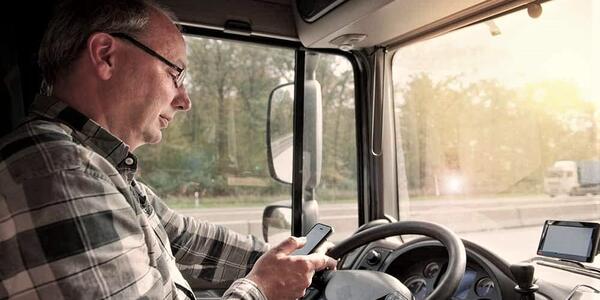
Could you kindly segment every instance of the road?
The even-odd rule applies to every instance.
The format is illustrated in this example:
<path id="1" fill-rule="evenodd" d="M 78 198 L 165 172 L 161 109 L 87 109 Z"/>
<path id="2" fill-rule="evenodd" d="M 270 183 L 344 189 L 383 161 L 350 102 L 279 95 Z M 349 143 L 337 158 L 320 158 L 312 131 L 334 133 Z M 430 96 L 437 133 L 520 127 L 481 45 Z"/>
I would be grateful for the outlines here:
<path id="1" fill-rule="evenodd" d="M 540 234 L 541 226 L 546 219 L 571 219 L 600 221 L 600 197 L 557 197 L 553 198 L 543 195 L 489 198 L 427 200 L 414 201 L 404 208 L 410 210 L 410 219 L 432 221 L 446 225 L 463 237 L 495 251 L 511 262 L 520 261 L 535 256 Z M 262 236 L 262 207 L 242 207 L 238 208 L 183 209 L 179 211 L 186 215 L 192 216 L 200 220 L 221 224 L 243 233 L 250 233 L 258 236 Z M 320 221 L 332 225 L 337 233 L 331 238 L 338 241 L 350 235 L 357 227 L 357 208 L 356 203 L 320 204 Z"/>
<path id="2" fill-rule="evenodd" d="M 598 198 L 582 197 L 557 197 L 551 198 L 544 195 L 536 195 L 532 196 L 493 198 L 459 199 L 426 200 L 418 201 L 414 201 L 410 203 L 410 209 L 412 213 L 417 213 L 437 210 L 441 207 L 445 207 L 444 212 L 448 212 L 449 209 L 460 210 L 468 209 L 479 210 L 487 208 L 512 207 L 519 205 L 545 205 L 549 203 L 560 204 L 567 202 L 576 203 L 594 201 L 598 201 Z M 263 207 L 239 207 L 235 208 L 213 208 L 191 209 L 181 209 L 177 210 L 187 215 L 192 216 L 199 219 L 212 222 L 221 222 L 225 224 L 238 222 L 255 221 L 260 221 L 262 217 Z M 319 208 L 320 216 L 323 220 L 331 218 L 356 218 L 357 210 L 357 203 L 342 202 L 344 203 L 321 203 Z"/>

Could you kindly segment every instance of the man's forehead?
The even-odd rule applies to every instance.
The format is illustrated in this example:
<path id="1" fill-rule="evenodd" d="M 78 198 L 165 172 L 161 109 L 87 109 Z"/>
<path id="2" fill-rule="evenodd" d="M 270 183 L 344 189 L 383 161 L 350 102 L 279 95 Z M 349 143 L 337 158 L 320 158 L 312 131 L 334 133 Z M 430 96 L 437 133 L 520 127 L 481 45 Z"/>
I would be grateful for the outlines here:
<path id="1" fill-rule="evenodd" d="M 170 45 L 173 49 L 171 54 L 174 59 L 175 63 L 179 66 L 183 68 L 187 68 L 187 51 L 184 39 L 181 37 L 178 42 L 176 42 Z"/>
<path id="2" fill-rule="evenodd" d="M 155 15 L 151 17 L 149 25 L 146 31 L 143 33 L 144 39 L 153 49 L 180 66 L 185 68 L 187 64 L 186 46 L 185 41 L 181 33 L 174 23 L 163 15 L 159 16 Z"/>

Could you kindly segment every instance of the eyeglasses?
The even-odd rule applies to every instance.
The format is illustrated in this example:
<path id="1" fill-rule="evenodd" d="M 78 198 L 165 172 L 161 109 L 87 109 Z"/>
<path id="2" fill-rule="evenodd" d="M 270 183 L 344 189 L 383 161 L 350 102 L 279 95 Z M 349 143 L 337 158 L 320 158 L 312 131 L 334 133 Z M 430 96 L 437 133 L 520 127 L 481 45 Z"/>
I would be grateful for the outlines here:
<path id="1" fill-rule="evenodd" d="M 178 66 L 147 46 L 125 33 L 118 32 L 116 33 L 110 33 L 110 35 L 115 37 L 124 39 L 130 42 L 135 46 L 139 48 L 164 63 L 168 66 L 174 69 L 178 72 L 176 76 L 173 76 L 173 79 L 177 88 L 181 87 L 183 83 L 184 79 L 186 75 L 186 69 L 182 68 Z"/>

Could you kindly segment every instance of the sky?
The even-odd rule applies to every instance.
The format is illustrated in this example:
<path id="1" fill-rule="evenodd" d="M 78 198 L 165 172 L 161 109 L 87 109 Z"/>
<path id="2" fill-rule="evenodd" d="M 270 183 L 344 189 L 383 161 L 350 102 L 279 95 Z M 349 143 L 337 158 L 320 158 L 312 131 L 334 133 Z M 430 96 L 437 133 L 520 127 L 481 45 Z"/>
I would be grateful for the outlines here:
<path id="1" fill-rule="evenodd" d="M 507 86 L 517 88 L 531 83 L 549 80 L 558 80 L 570 82 L 577 86 L 584 100 L 591 101 L 600 106 L 600 0 L 553 0 L 543 4 L 543 11 L 540 17 L 533 19 L 524 10 L 493 20 L 502 34 L 493 36 L 488 25 L 480 24 L 399 49 L 394 57 L 393 70 L 394 82 L 401 86 L 409 81 L 410 75 L 422 72 L 428 73 L 435 81 L 459 74 L 467 81 L 477 81 L 483 79 L 497 79 Z"/>

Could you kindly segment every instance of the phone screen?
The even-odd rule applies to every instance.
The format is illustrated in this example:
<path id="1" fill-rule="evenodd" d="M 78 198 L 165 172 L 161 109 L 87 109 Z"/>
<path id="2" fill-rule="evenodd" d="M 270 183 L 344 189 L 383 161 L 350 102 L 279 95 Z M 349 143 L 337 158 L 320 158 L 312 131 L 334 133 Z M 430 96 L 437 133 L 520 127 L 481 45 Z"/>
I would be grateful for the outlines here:
<path id="1" fill-rule="evenodd" d="M 301 248 L 294 251 L 291 255 L 307 255 L 311 253 L 320 245 L 321 245 L 332 232 L 333 231 L 332 227 L 321 223 L 317 223 L 310 231 L 306 236 L 306 241 L 305 245 Z"/>

